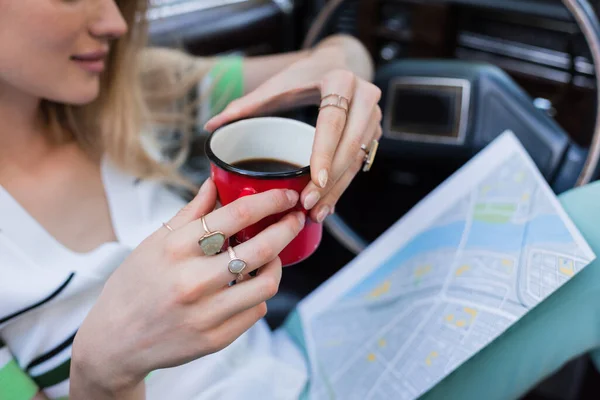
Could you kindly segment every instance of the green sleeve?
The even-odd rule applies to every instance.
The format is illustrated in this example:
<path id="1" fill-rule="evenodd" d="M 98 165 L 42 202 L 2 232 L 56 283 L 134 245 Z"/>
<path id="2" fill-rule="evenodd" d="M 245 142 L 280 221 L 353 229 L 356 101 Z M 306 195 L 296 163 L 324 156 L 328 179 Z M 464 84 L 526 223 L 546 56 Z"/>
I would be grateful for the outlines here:
<path id="1" fill-rule="evenodd" d="M 244 92 L 243 65 L 243 57 L 239 56 L 228 56 L 219 58 L 213 67 L 209 72 L 207 77 L 209 90 L 208 100 L 209 110 L 209 114 L 213 116 L 219 113 L 232 101 L 243 96 Z"/>
<path id="2" fill-rule="evenodd" d="M 21 369 L 10 353 L 9 349 L 0 340 L 0 399 L 5 400 L 30 400 L 37 394 L 38 388 L 31 378 Z"/>

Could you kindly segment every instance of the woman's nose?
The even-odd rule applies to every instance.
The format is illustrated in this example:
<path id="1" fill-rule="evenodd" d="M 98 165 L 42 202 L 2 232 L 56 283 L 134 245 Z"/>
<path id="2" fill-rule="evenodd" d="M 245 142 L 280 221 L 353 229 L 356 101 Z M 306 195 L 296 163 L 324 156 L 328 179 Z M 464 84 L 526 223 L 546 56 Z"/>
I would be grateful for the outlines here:
<path id="1" fill-rule="evenodd" d="M 94 37 L 106 39 L 116 39 L 127 33 L 128 28 L 127 23 L 123 17 L 119 8 L 114 0 L 100 0 L 93 22 L 90 28 L 90 32 Z"/>

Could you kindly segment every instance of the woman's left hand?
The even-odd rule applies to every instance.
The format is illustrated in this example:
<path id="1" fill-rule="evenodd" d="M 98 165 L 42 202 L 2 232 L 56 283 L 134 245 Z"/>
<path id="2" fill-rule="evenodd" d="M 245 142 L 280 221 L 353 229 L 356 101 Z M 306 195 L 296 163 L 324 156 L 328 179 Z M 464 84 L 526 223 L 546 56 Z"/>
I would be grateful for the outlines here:
<path id="1" fill-rule="evenodd" d="M 373 84 L 357 76 L 348 69 L 327 69 L 327 54 L 318 52 L 295 63 L 267 81 L 251 93 L 231 103 L 224 111 L 207 122 L 205 129 L 211 132 L 229 122 L 251 116 L 262 115 L 295 107 L 312 104 L 320 104 L 322 98 L 332 94 L 340 95 L 349 101 L 348 114 L 342 109 L 333 106 L 322 108 L 318 116 L 315 139 L 311 159 L 311 183 L 302 191 L 301 200 L 313 220 L 321 222 L 329 215 L 333 213 L 335 205 L 363 165 L 365 153 L 360 147 L 364 145 L 369 146 L 373 140 L 379 140 L 382 134 L 381 123 L 382 113 L 378 104 L 381 97 L 381 90 Z M 334 103 L 337 97 L 331 97 Z"/>

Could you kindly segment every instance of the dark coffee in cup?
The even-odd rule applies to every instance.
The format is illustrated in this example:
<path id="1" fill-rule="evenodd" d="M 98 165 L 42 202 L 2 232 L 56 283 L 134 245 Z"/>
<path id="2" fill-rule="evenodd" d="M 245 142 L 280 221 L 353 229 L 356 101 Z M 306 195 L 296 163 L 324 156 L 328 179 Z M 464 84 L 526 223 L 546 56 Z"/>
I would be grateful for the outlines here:
<path id="1" fill-rule="evenodd" d="M 236 168 L 243 170 L 257 172 L 287 172 L 297 170 L 303 167 L 286 161 L 276 159 L 268 158 L 256 158 L 254 159 L 248 159 L 239 161 L 232 164 Z"/>

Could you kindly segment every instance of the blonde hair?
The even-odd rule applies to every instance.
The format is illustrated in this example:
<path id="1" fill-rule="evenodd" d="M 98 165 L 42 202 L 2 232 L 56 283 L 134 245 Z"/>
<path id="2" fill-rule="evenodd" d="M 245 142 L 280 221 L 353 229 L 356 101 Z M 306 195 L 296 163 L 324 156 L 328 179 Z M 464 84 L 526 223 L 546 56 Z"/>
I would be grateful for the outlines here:
<path id="1" fill-rule="evenodd" d="M 191 132 L 195 126 L 194 111 L 197 105 L 183 101 L 208 71 L 210 63 L 174 50 L 146 48 L 147 35 L 146 0 L 118 0 L 117 3 L 129 27 L 128 33 L 113 43 L 106 70 L 102 75 L 100 93 L 96 101 L 82 106 L 74 106 L 46 101 L 42 101 L 42 112 L 51 129 L 54 141 L 63 142 L 74 140 L 92 157 L 107 155 L 117 167 L 141 179 L 159 179 L 190 188 L 194 186 L 179 176 L 177 170 L 188 154 Z M 166 162 L 149 155 L 142 133 L 175 131 L 182 133 L 181 144 L 177 155 Z"/>

